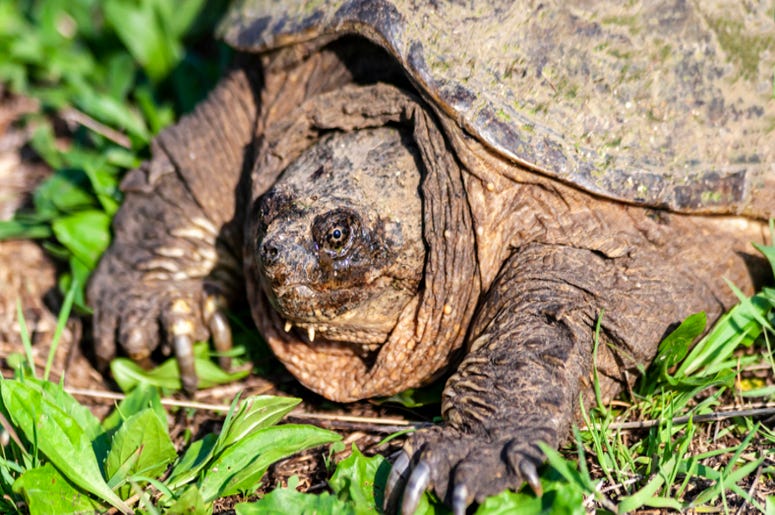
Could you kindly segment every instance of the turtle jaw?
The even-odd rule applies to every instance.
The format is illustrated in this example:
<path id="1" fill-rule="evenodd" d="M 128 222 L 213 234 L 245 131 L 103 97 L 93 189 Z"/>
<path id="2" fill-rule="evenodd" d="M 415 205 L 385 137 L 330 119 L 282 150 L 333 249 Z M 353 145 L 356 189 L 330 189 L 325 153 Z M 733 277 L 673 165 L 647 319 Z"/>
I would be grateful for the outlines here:
<path id="1" fill-rule="evenodd" d="M 350 342 L 360 344 L 380 344 L 387 340 L 396 324 L 400 312 L 415 293 L 414 289 L 405 290 L 397 286 L 398 282 L 392 277 L 380 275 L 367 281 L 348 285 L 285 283 L 272 281 L 273 274 L 268 272 L 261 266 L 260 284 L 269 304 L 279 316 L 282 326 L 276 328 L 288 333 L 294 329 L 310 343 L 325 341 Z"/>

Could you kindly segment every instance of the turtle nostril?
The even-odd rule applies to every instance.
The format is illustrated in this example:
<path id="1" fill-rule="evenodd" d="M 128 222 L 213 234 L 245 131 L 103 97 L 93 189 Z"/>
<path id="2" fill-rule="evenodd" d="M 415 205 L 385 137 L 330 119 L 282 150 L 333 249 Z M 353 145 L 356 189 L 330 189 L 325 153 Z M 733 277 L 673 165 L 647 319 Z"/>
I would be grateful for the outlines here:
<path id="1" fill-rule="evenodd" d="M 260 248 L 260 257 L 262 262 L 265 267 L 269 267 L 274 265 L 277 261 L 279 256 L 279 250 L 275 244 L 270 240 L 265 240 L 262 244 Z"/>

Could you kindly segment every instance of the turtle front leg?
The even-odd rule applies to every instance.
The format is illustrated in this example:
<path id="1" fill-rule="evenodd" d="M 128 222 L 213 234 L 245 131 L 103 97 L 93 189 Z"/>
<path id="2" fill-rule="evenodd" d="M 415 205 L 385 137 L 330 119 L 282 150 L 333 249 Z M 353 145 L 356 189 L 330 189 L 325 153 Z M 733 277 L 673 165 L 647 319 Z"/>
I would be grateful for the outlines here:
<path id="1" fill-rule="evenodd" d="M 151 160 L 129 174 L 121 184 L 126 198 L 113 223 L 114 239 L 90 281 L 87 298 L 94 310 L 93 327 L 96 358 L 103 367 L 120 349 L 139 364 L 150 364 L 152 354 L 158 347 L 165 355 L 174 352 L 179 365 L 183 389 L 191 395 L 198 383 L 194 367 L 193 342 L 212 337 L 217 350 L 224 351 L 231 347 L 231 333 L 224 311 L 243 291 L 241 256 L 241 226 L 236 198 L 237 188 L 256 125 L 256 79 L 238 68 L 225 77 L 205 101 L 176 125 L 165 130 L 153 142 Z"/>
<path id="2" fill-rule="evenodd" d="M 632 263 L 611 259 L 589 250 L 553 245 L 534 244 L 519 250 L 506 261 L 480 308 L 471 335 L 470 351 L 445 387 L 442 409 L 446 424 L 417 432 L 407 443 L 405 451 L 395 464 L 388 483 L 387 501 L 396 509 L 401 499 L 401 512 L 413 513 L 425 488 L 430 488 L 457 513 L 464 513 L 467 506 L 506 489 L 517 489 L 525 481 L 540 492 L 537 470 L 544 457 L 537 444 L 541 441 L 555 448 L 566 438 L 578 406 L 582 386 L 591 372 L 594 328 L 599 311 L 614 297 L 621 302 L 619 309 L 626 311 L 641 301 L 640 294 L 628 297 L 617 283 Z M 631 347 L 612 336 L 622 324 L 628 326 L 627 320 L 617 320 L 606 313 L 607 329 L 601 346 L 620 349 L 628 357 L 618 361 L 620 369 L 634 368 L 635 361 L 647 361 L 651 356 L 639 355 Z M 648 289 L 661 287 L 655 282 Z"/>

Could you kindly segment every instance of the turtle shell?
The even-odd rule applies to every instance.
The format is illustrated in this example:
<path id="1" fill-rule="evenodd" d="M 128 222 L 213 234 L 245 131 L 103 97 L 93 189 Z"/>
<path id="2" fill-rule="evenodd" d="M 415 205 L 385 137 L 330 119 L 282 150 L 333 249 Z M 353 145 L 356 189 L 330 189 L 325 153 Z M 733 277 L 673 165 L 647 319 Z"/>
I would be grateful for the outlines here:
<path id="1" fill-rule="evenodd" d="M 775 216 L 775 11 L 772 2 L 749 2 L 668 0 L 624 2 L 579 1 L 572 6 L 561 0 L 537 2 L 523 0 L 457 1 L 376 0 L 304 1 L 243 0 L 233 7 L 221 28 L 227 44 L 255 53 L 304 42 L 312 50 L 342 35 L 359 34 L 387 50 L 398 61 L 424 98 L 503 158 L 588 191 L 622 201 L 685 212 L 710 213 L 738 213 L 761 218 Z"/>

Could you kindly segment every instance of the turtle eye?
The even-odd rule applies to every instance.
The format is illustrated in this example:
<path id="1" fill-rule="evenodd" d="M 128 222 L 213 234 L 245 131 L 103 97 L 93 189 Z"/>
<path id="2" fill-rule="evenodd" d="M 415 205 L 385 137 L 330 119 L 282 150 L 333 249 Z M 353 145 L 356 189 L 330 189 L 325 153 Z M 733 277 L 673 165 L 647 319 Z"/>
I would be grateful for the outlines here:
<path id="1" fill-rule="evenodd" d="M 327 246 L 332 249 L 338 251 L 342 249 L 348 241 L 350 230 L 348 226 L 342 225 L 336 225 L 328 230 L 325 236 Z"/>
<path id="2" fill-rule="evenodd" d="M 335 258 L 344 257 L 347 253 L 360 230 L 360 220 L 357 214 L 347 209 L 340 208 L 316 217 L 313 223 L 312 230 L 313 237 L 318 249 Z"/>

